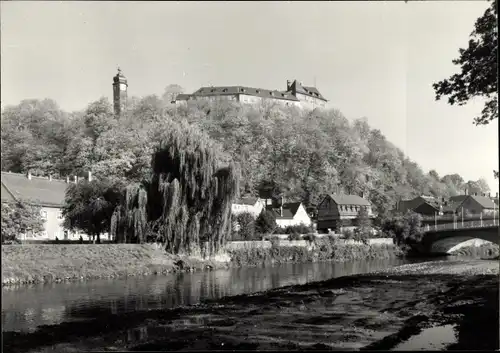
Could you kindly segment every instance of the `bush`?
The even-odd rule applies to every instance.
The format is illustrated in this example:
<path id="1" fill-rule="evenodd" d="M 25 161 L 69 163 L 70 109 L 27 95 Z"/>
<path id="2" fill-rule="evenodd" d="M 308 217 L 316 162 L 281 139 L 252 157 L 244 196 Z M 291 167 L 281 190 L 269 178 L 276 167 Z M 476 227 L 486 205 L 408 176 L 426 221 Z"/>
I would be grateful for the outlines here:
<path id="1" fill-rule="evenodd" d="M 291 233 L 288 238 L 288 240 L 292 241 L 293 240 L 301 240 L 301 237 L 300 233 L 294 232 L 296 233 Z"/>
<path id="2" fill-rule="evenodd" d="M 254 218 L 252 214 L 248 212 L 244 212 L 240 214 L 239 214 L 235 217 L 237 222 L 239 226 L 239 231 L 238 229 L 239 237 L 243 240 L 253 240 L 255 237 L 255 222 Z"/>
<path id="3" fill-rule="evenodd" d="M 421 247 L 421 243 L 423 236 L 421 228 L 422 215 L 409 211 L 404 215 L 400 215 L 387 219 L 382 226 L 382 230 L 388 237 L 392 237 L 394 239 L 394 243 L 407 253 L 413 251 L 419 251 Z"/>
<path id="4" fill-rule="evenodd" d="M 354 232 L 350 229 L 346 229 L 342 231 L 342 236 L 343 234 L 344 239 L 348 240 L 350 239 L 354 239 Z"/>
<path id="5" fill-rule="evenodd" d="M 311 233 L 304 235 L 302 239 L 310 242 L 314 242 L 316 238 L 315 234 L 314 233 Z"/>
<path id="6" fill-rule="evenodd" d="M 268 234 L 272 232 L 277 227 L 276 223 L 276 219 L 274 215 L 271 211 L 267 210 L 262 210 L 255 222 L 255 229 L 258 233 L 263 234 Z"/>

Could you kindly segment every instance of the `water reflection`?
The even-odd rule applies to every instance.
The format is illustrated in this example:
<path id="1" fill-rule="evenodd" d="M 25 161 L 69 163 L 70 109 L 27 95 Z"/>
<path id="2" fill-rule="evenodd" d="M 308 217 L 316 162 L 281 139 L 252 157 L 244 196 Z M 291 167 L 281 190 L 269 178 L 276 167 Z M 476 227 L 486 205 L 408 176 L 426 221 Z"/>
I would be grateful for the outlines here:
<path id="1" fill-rule="evenodd" d="M 32 331 L 41 325 L 57 324 L 65 321 L 84 320 L 117 313 L 171 308 L 178 306 L 195 304 L 204 299 L 212 299 L 230 295 L 256 292 L 289 285 L 300 284 L 353 274 L 369 272 L 409 262 L 401 259 L 388 259 L 384 260 L 363 261 L 344 263 L 324 263 L 286 264 L 272 267 L 244 268 L 206 272 L 182 273 L 163 276 L 155 276 L 74 283 L 52 284 L 18 287 L 2 287 L 2 331 Z"/>

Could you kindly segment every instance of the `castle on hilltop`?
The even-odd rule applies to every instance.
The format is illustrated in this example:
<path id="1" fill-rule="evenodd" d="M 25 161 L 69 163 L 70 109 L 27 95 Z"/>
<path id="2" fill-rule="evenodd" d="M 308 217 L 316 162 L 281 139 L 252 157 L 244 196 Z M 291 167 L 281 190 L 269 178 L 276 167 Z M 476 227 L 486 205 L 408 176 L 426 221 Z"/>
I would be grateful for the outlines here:
<path id="1" fill-rule="evenodd" d="M 286 91 L 269 90 L 265 89 L 240 86 L 232 86 L 202 87 L 191 94 L 179 94 L 172 103 L 181 104 L 185 103 L 190 100 L 212 100 L 223 99 L 243 103 L 252 104 L 256 104 L 264 102 L 274 102 L 286 106 L 295 106 L 301 108 L 308 108 L 312 109 L 325 107 L 327 101 L 316 87 L 310 87 L 304 86 L 301 82 L 296 81 L 287 81 L 287 87 Z"/>

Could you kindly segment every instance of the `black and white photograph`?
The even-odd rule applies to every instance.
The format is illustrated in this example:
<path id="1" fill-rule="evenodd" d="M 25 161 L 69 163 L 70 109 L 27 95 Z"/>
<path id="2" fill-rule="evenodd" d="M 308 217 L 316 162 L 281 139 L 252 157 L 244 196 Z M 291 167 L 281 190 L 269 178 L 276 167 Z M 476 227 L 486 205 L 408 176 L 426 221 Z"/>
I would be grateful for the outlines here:
<path id="1" fill-rule="evenodd" d="M 0 1 L 2 351 L 15 353 L 155 351 L 330 351 L 499 350 L 499 259 L 498 0 L 244 1 Z"/>

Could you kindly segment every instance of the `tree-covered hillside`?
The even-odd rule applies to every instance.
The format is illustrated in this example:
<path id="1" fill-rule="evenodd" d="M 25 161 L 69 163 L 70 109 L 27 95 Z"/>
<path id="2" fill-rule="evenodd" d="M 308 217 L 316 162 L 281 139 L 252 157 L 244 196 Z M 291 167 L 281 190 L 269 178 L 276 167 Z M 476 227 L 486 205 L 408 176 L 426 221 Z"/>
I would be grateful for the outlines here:
<path id="1" fill-rule="evenodd" d="M 383 132 L 371 128 L 366 119 L 350 121 L 337 110 L 305 111 L 268 105 L 252 106 L 223 102 L 191 102 L 186 107 L 169 104 L 168 100 L 153 95 L 142 98 L 130 98 L 127 112 L 118 120 L 114 116 L 110 102 L 103 98 L 90 104 L 84 111 L 70 113 L 62 111 L 53 100 L 26 100 L 15 106 L 6 107 L 2 112 L 1 137 L 2 170 L 23 173 L 29 170 L 36 175 L 51 175 L 62 178 L 68 175 L 80 175 L 90 170 L 96 178 L 105 177 L 128 183 L 139 182 L 150 174 L 151 157 L 165 131 L 185 121 L 211 138 L 219 150 L 218 159 L 223 165 L 232 160 L 241 165 L 240 195 L 256 195 L 263 185 L 270 186 L 274 194 L 290 199 L 300 199 L 307 205 L 315 205 L 323 194 L 335 192 L 363 194 L 373 202 L 377 211 L 383 213 L 393 208 L 397 200 L 423 194 L 446 197 L 462 192 L 467 185 L 459 174 L 440 176 L 435 170 L 425 174 L 418 165 L 384 137 Z M 484 180 L 469 181 L 470 186 L 484 192 L 490 191 Z"/>

